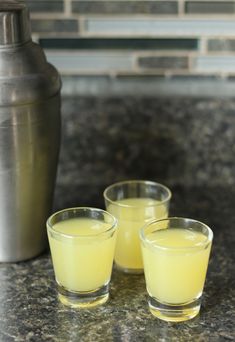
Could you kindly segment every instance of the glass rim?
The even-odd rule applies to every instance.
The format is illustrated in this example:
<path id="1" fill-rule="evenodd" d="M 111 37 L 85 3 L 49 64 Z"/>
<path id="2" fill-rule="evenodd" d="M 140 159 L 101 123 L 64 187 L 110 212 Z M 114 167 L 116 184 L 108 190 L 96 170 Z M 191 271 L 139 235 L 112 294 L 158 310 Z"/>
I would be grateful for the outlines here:
<path id="1" fill-rule="evenodd" d="M 127 181 L 122 181 L 114 183 L 105 188 L 104 193 L 103 191 L 103 196 L 105 199 L 106 200 L 111 203 L 121 207 L 132 208 L 138 208 L 142 206 L 143 205 L 134 205 L 115 203 L 118 201 L 111 200 L 107 194 L 108 191 L 113 188 L 117 186 L 125 185 L 126 184 L 137 183 L 142 184 L 140 183 L 152 185 L 160 187 L 166 191 L 167 193 L 167 197 L 159 202 L 160 203 L 146 205 L 145 207 L 152 207 L 159 206 L 171 200 L 172 194 L 171 190 L 166 186 L 160 183 L 152 181 L 146 180 L 125 180 Z"/>
<path id="2" fill-rule="evenodd" d="M 71 207 L 69 208 L 63 209 L 58 211 L 54 213 L 48 218 L 46 222 L 47 230 L 56 234 L 60 236 L 68 238 L 75 239 L 82 238 L 80 239 L 94 238 L 95 237 L 104 235 L 113 230 L 117 227 L 117 219 L 111 214 L 105 210 L 99 208 L 91 207 Z M 100 232 L 96 234 L 89 234 L 85 235 L 75 234 L 70 234 L 62 233 L 53 228 L 53 224 L 51 222 L 52 219 L 56 216 L 65 212 L 80 211 L 78 210 L 85 211 L 93 211 L 100 212 L 108 216 L 112 219 L 113 222 L 110 222 L 110 226 L 107 230 Z M 59 221 L 62 222 L 62 221 L 63 220 Z M 64 220 L 65 221 L 68 219 Z"/>
<path id="3" fill-rule="evenodd" d="M 212 242 L 214 234 L 213 233 L 212 229 L 206 224 L 198 220 L 190 218 L 171 216 L 173 217 L 168 217 L 163 219 L 155 220 L 145 224 L 140 230 L 139 235 L 142 242 L 152 246 L 154 248 L 165 250 L 172 250 L 176 251 L 185 250 L 196 250 L 201 249 L 205 247 L 210 243 Z M 173 221 L 172 220 L 180 221 L 181 220 L 188 221 L 200 224 L 202 226 L 207 229 L 208 235 L 205 240 L 206 241 L 203 241 L 194 246 L 178 247 L 164 246 L 156 244 L 150 243 L 152 242 L 147 239 L 147 237 L 144 232 L 146 228 L 150 227 L 156 223 L 169 221 Z M 170 228 L 164 228 L 163 229 L 159 229 L 156 231 L 161 231 Z M 180 228 L 183 229 L 188 229 L 186 228 Z"/>

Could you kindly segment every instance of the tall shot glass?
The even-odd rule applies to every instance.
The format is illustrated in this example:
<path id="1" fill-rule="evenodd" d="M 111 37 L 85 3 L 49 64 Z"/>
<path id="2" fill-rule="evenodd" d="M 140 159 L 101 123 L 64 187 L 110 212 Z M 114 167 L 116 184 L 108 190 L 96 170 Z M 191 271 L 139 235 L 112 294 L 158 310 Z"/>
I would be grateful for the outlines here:
<path id="1" fill-rule="evenodd" d="M 111 276 L 116 238 L 116 220 L 112 215 L 101 209 L 82 207 L 62 210 L 52 215 L 47 222 L 47 229 L 52 259 L 56 280 L 58 287 L 59 298 L 62 303 L 68 306 L 76 308 L 89 308 L 106 302 L 109 296 L 109 284 Z"/>
<path id="2" fill-rule="evenodd" d="M 201 300 L 206 275 L 213 236 L 212 230 L 206 224 L 192 219 L 171 217 L 166 219 L 155 221 L 142 228 L 140 234 L 145 276 L 148 295 L 148 301 L 150 310 L 153 315 L 163 320 L 176 322 L 183 321 L 193 318 L 200 312 Z"/>
<path id="3" fill-rule="evenodd" d="M 143 273 L 143 265 L 140 244 L 139 233 L 139 229 L 152 220 L 164 218 L 168 216 L 169 205 L 171 197 L 171 191 L 165 186 L 156 182 L 139 180 L 133 180 L 129 181 L 125 181 L 113 184 L 104 190 L 104 197 L 107 211 L 117 218 L 118 224 L 117 240 L 114 259 L 116 267 L 127 273 Z"/>

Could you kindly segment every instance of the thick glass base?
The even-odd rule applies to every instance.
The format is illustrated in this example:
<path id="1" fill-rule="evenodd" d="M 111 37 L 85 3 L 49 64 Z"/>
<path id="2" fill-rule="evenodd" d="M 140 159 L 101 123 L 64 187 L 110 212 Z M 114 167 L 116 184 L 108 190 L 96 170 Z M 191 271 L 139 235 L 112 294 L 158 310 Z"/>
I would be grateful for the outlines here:
<path id="1" fill-rule="evenodd" d="M 187 304 L 177 305 L 164 304 L 149 296 L 148 300 L 150 312 L 156 317 L 162 320 L 170 322 L 180 322 L 192 319 L 193 318 L 199 313 L 201 303 L 200 298 L 194 301 Z"/>
<path id="2" fill-rule="evenodd" d="M 143 274 L 144 272 L 143 268 L 127 268 L 119 265 L 115 262 L 114 266 L 115 266 L 116 269 L 125 273 L 130 274 Z"/>
<path id="3" fill-rule="evenodd" d="M 66 289 L 60 285 L 58 283 L 58 296 L 61 303 L 72 308 L 82 308 L 86 309 L 98 306 L 103 304 L 108 301 L 109 295 L 109 284 L 105 285 L 102 287 L 94 291 L 80 292 L 73 292 Z"/>

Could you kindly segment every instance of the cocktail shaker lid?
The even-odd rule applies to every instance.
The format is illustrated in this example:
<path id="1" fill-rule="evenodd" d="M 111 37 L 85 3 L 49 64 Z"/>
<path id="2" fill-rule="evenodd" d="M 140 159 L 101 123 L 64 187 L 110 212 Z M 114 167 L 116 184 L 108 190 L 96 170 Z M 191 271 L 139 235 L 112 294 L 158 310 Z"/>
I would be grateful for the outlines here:
<path id="1" fill-rule="evenodd" d="M 31 33 L 30 26 L 29 13 L 26 5 L 22 2 L 14 0 L 0 0 L 0 46 L 6 46 L 20 44 L 27 42 L 31 39 Z"/>

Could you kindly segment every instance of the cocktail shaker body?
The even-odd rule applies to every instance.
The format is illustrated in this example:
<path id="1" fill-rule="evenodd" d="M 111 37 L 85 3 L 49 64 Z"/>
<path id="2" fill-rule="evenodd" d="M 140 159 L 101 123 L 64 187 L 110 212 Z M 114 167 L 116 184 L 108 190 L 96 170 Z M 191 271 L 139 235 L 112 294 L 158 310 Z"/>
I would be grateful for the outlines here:
<path id="1" fill-rule="evenodd" d="M 41 48 L 31 40 L 29 15 L 25 5 L 16 1 L 2 1 L 0 5 L 0 262 L 14 262 L 29 259 L 39 254 L 46 248 L 46 220 L 51 213 L 60 142 L 60 92 L 61 84 L 59 75 L 55 68 L 48 63 Z"/>

